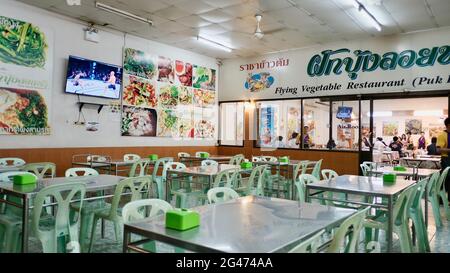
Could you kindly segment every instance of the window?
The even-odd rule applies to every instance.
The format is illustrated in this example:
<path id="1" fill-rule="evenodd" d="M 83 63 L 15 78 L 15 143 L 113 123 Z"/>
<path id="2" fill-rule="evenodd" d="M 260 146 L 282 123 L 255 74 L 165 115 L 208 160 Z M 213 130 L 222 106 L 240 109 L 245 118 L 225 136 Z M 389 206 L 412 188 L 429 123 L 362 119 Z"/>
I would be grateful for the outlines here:
<path id="1" fill-rule="evenodd" d="M 220 103 L 221 111 L 221 116 L 220 114 L 221 122 L 221 131 L 220 144 L 228 146 L 242 146 L 244 138 L 244 102 L 238 102 L 234 103 Z"/>
<path id="2" fill-rule="evenodd" d="M 301 121 L 301 100 L 287 100 L 285 101 L 270 101 L 258 102 L 256 106 L 257 108 L 257 128 L 258 132 L 257 137 L 257 146 L 262 147 L 285 148 L 299 148 L 299 137 L 296 136 L 300 133 Z"/>
<path id="3" fill-rule="evenodd" d="M 359 101 L 334 101 L 332 105 L 332 138 L 335 142 L 337 150 L 359 150 Z"/>
<path id="4" fill-rule="evenodd" d="M 319 100 L 321 99 L 304 99 L 303 102 L 303 122 L 304 124 L 302 132 L 302 144 L 304 149 L 327 149 L 327 145 L 329 140 L 329 130 L 330 126 L 329 119 L 329 112 L 330 102 L 324 101 Z"/>

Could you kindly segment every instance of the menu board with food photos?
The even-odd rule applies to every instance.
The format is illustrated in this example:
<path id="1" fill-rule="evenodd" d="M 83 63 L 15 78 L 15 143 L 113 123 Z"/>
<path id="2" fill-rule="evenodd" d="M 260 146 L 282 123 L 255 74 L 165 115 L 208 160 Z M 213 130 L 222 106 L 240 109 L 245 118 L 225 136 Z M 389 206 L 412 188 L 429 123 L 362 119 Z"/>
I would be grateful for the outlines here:
<path id="1" fill-rule="evenodd" d="M 216 101 L 217 97 L 216 90 L 216 70 L 200 66 L 187 62 L 164 56 L 159 56 L 126 47 L 124 53 L 123 95 L 122 100 L 123 105 L 121 131 L 123 136 L 154 136 L 158 137 L 214 139 L 216 134 L 216 120 L 217 114 Z"/>
<path id="2" fill-rule="evenodd" d="M 50 135 L 50 126 L 51 82 L 53 59 L 53 32 L 46 28 L 30 23 L 11 18 L 0 16 L 0 131 L 0 135 Z"/>

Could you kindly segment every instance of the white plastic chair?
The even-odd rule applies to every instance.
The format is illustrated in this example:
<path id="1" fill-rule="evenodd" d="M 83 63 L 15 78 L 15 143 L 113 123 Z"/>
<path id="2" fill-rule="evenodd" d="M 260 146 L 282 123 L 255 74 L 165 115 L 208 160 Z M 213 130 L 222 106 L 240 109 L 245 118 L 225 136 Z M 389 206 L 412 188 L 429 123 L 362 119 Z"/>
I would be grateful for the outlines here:
<path id="1" fill-rule="evenodd" d="M 217 166 L 219 165 L 217 161 L 208 159 L 205 160 L 204 159 L 201 163 L 201 166 Z"/>
<path id="2" fill-rule="evenodd" d="M 239 198 L 239 194 L 237 192 L 230 188 L 226 187 L 216 187 L 216 188 L 209 189 L 207 193 L 208 201 L 210 204 L 215 203 L 225 202 L 234 199 Z M 220 197 L 218 196 L 221 195 Z"/>
<path id="3" fill-rule="evenodd" d="M 134 162 L 142 158 L 139 155 L 135 154 L 126 154 L 123 156 L 123 160 L 126 162 Z"/>
<path id="4" fill-rule="evenodd" d="M 25 165 L 26 163 L 23 159 L 19 158 L 0 158 L 0 166 L 6 167 L 4 166 L 20 167 Z"/>
<path id="5" fill-rule="evenodd" d="M 199 151 L 195 153 L 195 154 L 196 157 L 200 157 L 201 155 L 202 154 L 206 154 L 209 158 L 210 154 L 207 152 L 203 152 Z"/>
<path id="6" fill-rule="evenodd" d="M 69 177 L 86 176 L 98 176 L 99 174 L 97 170 L 91 168 L 87 168 L 82 167 L 78 168 L 71 168 L 67 169 L 65 173 L 65 177 Z M 80 173 L 82 174 L 79 174 Z"/>

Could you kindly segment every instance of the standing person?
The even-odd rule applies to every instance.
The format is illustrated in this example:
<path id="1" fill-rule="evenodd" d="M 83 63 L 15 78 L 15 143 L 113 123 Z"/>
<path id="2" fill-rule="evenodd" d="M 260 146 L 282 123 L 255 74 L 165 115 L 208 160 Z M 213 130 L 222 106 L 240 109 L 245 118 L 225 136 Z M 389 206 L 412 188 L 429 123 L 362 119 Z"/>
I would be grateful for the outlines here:
<path id="1" fill-rule="evenodd" d="M 407 134 L 407 144 L 406 149 L 409 150 L 414 150 L 414 146 L 411 138 L 411 132 L 409 131 L 405 134 Z"/>
<path id="2" fill-rule="evenodd" d="M 438 135 L 437 142 L 437 152 L 442 154 L 441 155 L 441 173 L 446 168 L 450 166 L 450 161 L 449 157 L 450 149 L 450 119 L 448 116 L 444 121 L 445 127 L 447 128 L 443 132 Z M 445 188 L 447 192 L 448 196 L 448 200 L 450 201 L 450 175 L 447 175 L 445 182 Z"/>
<path id="3" fill-rule="evenodd" d="M 430 155 L 438 155 L 439 153 L 437 151 L 437 137 L 432 137 L 431 142 L 431 144 L 427 146 L 427 154 Z"/>
<path id="4" fill-rule="evenodd" d="M 425 134 L 422 130 L 421 135 L 418 141 L 418 149 L 425 149 L 426 147 L 426 143 Z"/>
<path id="5" fill-rule="evenodd" d="M 297 139 L 297 138 L 299 134 L 298 133 L 294 131 L 292 134 L 290 139 L 288 140 L 287 145 L 290 148 L 298 148 Z"/>
<path id="6" fill-rule="evenodd" d="M 403 146 L 406 147 L 407 147 L 408 142 L 407 139 L 406 134 L 402 134 L 401 138 L 400 142 L 401 141 Z"/>
<path id="7" fill-rule="evenodd" d="M 304 127 L 303 134 L 303 148 L 307 148 L 306 149 L 310 148 L 311 143 L 311 139 L 309 135 L 309 127 L 305 125 Z"/>

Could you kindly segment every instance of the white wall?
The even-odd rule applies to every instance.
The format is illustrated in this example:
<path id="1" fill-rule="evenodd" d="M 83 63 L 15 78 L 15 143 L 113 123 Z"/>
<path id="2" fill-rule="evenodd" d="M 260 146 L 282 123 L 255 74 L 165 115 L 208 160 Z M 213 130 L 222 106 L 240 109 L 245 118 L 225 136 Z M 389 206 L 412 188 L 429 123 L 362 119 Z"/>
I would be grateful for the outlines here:
<path id="1" fill-rule="evenodd" d="M 120 116 L 111 114 L 106 107 L 98 116 L 95 108 L 87 108 L 83 110 L 87 121 L 100 121 L 100 130 L 96 132 L 87 132 L 84 126 L 78 126 L 72 125 L 78 118 L 77 96 L 64 93 L 67 62 L 69 54 L 118 65 L 122 65 L 122 50 L 124 46 L 146 51 L 152 53 L 177 59 L 218 70 L 215 59 L 159 43 L 118 32 L 113 30 L 103 29 L 99 32 L 101 40 L 98 44 L 90 42 L 84 40 L 84 29 L 86 25 L 56 14 L 15 1 L 0 0 L 0 15 L 26 21 L 50 29 L 54 32 L 54 45 L 49 45 L 53 50 L 54 61 L 50 124 L 52 131 L 51 136 L 0 136 L 0 148 L 26 148 L 49 147 L 95 147 L 128 146 L 209 146 L 215 145 L 215 141 L 197 140 L 175 140 L 171 138 L 145 137 L 122 137 L 120 130 Z M 97 98 L 82 97 L 83 101 L 107 103 L 110 101 Z"/>

